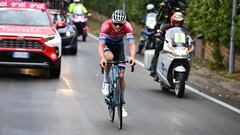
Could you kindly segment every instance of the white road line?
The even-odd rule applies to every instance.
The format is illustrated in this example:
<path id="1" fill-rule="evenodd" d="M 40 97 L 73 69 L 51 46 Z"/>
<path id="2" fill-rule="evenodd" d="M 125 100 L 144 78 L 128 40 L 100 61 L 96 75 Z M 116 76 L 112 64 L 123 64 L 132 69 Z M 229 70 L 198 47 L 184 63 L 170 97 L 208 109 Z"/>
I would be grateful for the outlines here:
<path id="1" fill-rule="evenodd" d="M 73 90 L 68 80 L 64 77 L 62 77 L 62 78 L 69 89 Z"/>
<path id="2" fill-rule="evenodd" d="M 229 109 L 240 114 L 240 109 L 237 108 L 230 105 L 219 100 L 208 95 L 203 93 L 196 89 L 188 85 L 186 85 L 186 88 L 191 91 L 206 98 L 207 99 L 216 103 Z M 136 64 L 140 65 L 140 66 L 144 67 L 144 64 L 141 62 L 137 60 L 136 59 Z M 94 35 L 89 33 L 90 36 L 97 40 L 99 40 L 97 39 L 99 38 Z M 129 59 L 129 56 L 128 57 Z"/>

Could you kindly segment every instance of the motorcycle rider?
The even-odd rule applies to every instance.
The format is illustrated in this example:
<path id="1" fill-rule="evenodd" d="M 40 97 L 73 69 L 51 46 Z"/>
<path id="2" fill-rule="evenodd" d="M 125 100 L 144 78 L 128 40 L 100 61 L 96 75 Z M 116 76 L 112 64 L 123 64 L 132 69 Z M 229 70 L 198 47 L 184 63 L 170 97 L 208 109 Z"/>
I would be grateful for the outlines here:
<path id="1" fill-rule="evenodd" d="M 140 21 L 140 25 L 141 23 L 143 27 L 140 37 L 140 41 L 139 42 L 137 54 L 140 54 L 144 46 L 146 39 L 145 38 L 146 36 L 144 30 L 145 28 L 144 27 L 146 23 L 147 17 L 150 13 L 155 13 L 155 6 L 154 5 L 150 3 L 149 5 L 148 3 L 146 7 L 147 13 Z"/>
<path id="2" fill-rule="evenodd" d="M 185 29 L 187 29 L 183 27 L 184 20 L 184 16 L 182 12 L 175 12 L 173 15 L 170 23 L 165 25 L 164 28 L 163 32 L 159 31 L 158 32 L 155 36 L 161 39 L 163 39 L 164 36 L 165 38 L 165 34 L 167 30 L 173 27 L 180 27 Z M 158 60 L 159 53 L 163 48 L 163 42 L 164 44 L 163 40 L 160 40 L 157 44 L 156 46 L 154 55 L 151 63 L 150 70 L 150 76 L 151 76 L 155 77 L 156 73 L 157 62 Z M 157 81 L 157 78 L 153 79 L 156 81 Z"/>
<path id="3" fill-rule="evenodd" d="M 76 16 L 82 16 L 86 17 L 88 13 L 87 9 L 85 7 L 81 2 L 81 0 L 74 0 L 73 3 L 70 4 L 68 9 L 71 16 L 73 16 L 70 18 L 74 18 Z M 74 22 L 74 24 L 76 27 L 78 31 L 78 35 L 83 35 L 83 40 L 86 40 L 87 33 L 88 29 L 88 25 L 87 22 L 81 22 L 81 24 L 78 23 L 80 22 Z"/>
<path id="4" fill-rule="evenodd" d="M 86 15 L 88 12 L 86 8 L 81 2 L 81 0 L 74 0 L 73 3 L 70 4 L 68 9 L 69 11 L 69 13 L 73 14 Z"/>
<path id="5" fill-rule="evenodd" d="M 182 2 L 178 0 L 164 0 L 164 1 L 160 3 L 160 11 L 159 9 L 157 18 L 158 24 L 161 24 L 159 30 L 157 30 L 157 33 L 158 37 L 165 37 L 165 31 L 173 26 L 174 25 L 170 23 L 174 21 L 173 18 L 173 14 L 177 11 L 184 13 L 185 13 L 186 7 L 186 5 Z M 154 55 L 151 63 L 150 70 L 150 75 L 154 77 L 155 77 L 156 71 L 157 61 L 159 54 L 159 53 L 163 48 L 163 40 L 158 42 L 156 46 Z M 155 80 L 157 81 L 156 78 Z"/>

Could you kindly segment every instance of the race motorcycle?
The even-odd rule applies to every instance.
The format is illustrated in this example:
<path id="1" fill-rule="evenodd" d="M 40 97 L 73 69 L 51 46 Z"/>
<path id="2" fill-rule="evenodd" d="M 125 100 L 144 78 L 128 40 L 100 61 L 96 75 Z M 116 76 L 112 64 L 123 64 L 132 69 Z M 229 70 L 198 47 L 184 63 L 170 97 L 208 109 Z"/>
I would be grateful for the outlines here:
<path id="1" fill-rule="evenodd" d="M 145 26 L 143 32 L 144 30 L 145 40 L 145 50 L 154 49 L 155 45 L 156 45 L 155 40 L 155 36 L 154 36 L 156 32 L 155 29 L 155 27 L 157 23 L 156 18 L 157 14 L 155 13 L 148 13 L 146 17 L 146 19 Z"/>
<path id="2" fill-rule="evenodd" d="M 185 88 L 185 84 L 188 78 L 190 72 L 191 66 L 191 54 L 194 50 L 194 44 L 193 44 L 195 40 L 203 37 L 202 35 L 198 35 L 194 40 L 189 36 L 185 37 L 185 33 L 174 33 L 175 38 L 171 38 L 167 39 L 166 36 L 164 40 L 164 45 L 163 49 L 160 53 L 158 58 L 157 71 L 156 69 L 157 76 L 158 80 L 159 78 L 160 86 L 161 90 L 168 90 L 172 89 L 175 91 L 175 95 L 180 98 L 184 96 Z M 180 39 L 184 42 L 177 42 L 176 43 L 177 37 L 179 41 L 179 35 L 183 36 L 184 37 Z M 172 30 L 172 33 L 176 27 L 173 27 L 166 32 L 169 32 Z M 171 47 L 168 46 L 171 44 Z"/>
<path id="3" fill-rule="evenodd" d="M 87 25 L 88 19 L 87 17 L 91 16 L 91 13 L 86 14 L 88 15 L 80 14 L 75 13 L 74 15 L 73 13 L 73 16 L 71 20 L 76 27 L 78 32 L 78 36 L 82 35 L 80 36 L 82 36 L 82 41 L 86 41 L 86 39 L 88 35 L 88 29 L 89 29 Z"/>

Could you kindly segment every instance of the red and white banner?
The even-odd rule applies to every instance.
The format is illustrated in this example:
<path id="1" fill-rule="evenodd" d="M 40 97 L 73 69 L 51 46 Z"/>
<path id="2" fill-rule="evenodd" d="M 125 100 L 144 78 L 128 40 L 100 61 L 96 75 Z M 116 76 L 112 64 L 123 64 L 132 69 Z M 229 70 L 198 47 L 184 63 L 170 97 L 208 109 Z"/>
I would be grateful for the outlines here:
<path id="1" fill-rule="evenodd" d="M 45 3 L 35 2 L 25 2 L 21 0 L 0 0 L 0 9 L 1 7 L 4 8 L 2 7 L 7 8 L 27 8 L 38 9 L 42 10 L 46 9 L 46 5 Z"/>

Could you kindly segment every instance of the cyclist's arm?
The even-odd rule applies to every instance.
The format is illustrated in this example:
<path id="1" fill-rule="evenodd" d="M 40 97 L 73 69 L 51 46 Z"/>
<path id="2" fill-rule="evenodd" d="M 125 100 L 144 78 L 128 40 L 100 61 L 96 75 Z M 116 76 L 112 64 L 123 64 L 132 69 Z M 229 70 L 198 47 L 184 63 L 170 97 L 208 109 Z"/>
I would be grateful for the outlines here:
<path id="1" fill-rule="evenodd" d="M 105 59 L 104 54 L 104 52 L 105 42 L 100 41 L 98 45 L 98 52 L 101 60 Z"/>
<path id="2" fill-rule="evenodd" d="M 133 30 L 131 25 L 128 21 L 125 26 L 126 30 L 127 34 L 126 32 L 128 42 L 129 42 L 130 57 L 130 61 L 131 63 L 129 64 L 134 65 L 135 63 L 135 59 L 136 47 L 134 38 L 133 34 Z"/>
<path id="3" fill-rule="evenodd" d="M 130 40 L 132 41 L 129 41 L 129 45 L 130 55 L 130 61 L 131 59 L 133 63 L 135 63 L 135 59 L 136 49 L 136 45 L 134 40 Z"/>

